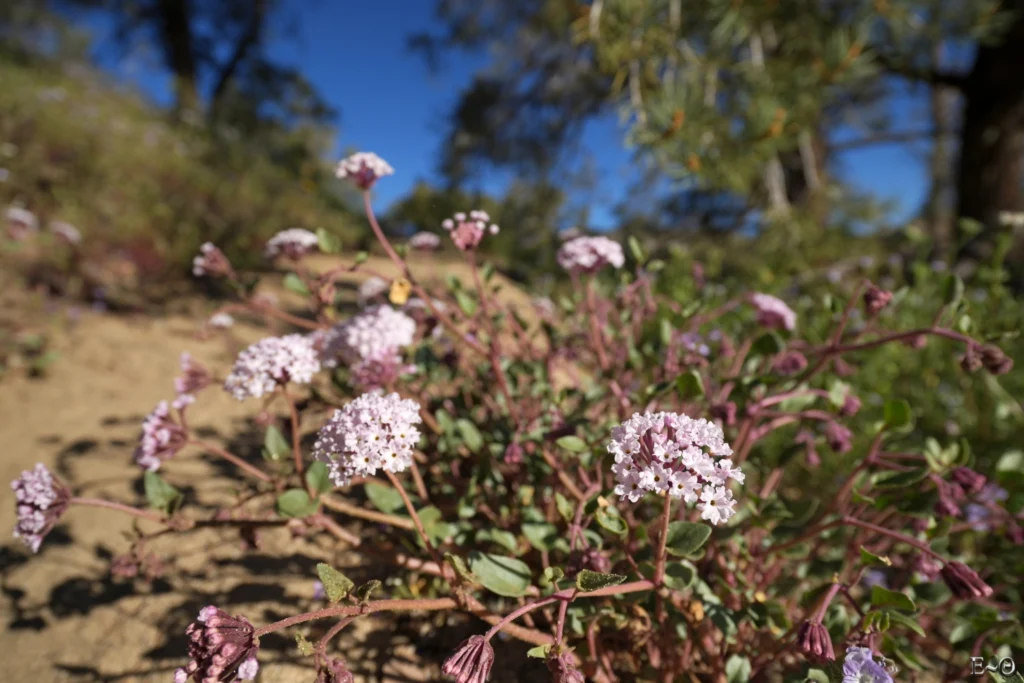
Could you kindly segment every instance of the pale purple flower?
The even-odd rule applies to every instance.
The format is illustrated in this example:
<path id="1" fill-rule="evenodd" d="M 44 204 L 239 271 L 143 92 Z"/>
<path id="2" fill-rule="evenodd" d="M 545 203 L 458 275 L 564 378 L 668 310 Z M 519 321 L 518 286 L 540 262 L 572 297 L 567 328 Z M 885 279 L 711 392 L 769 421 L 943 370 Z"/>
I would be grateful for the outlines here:
<path id="1" fill-rule="evenodd" d="M 882 664 L 874 660 L 872 652 L 869 648 L 859 647 L 849 647 L 843 666 L 843 676 L 842 683 L 893 683 L 893 680 Z"/>
<path id="2" fill-rule="evenodd" d="M 11 487 L 15 494 L 17 520 L 13 536 L 22 540 L 35 554 L 38 550 L 43 540 L 56 524 L 68 505 L 71 497 L 69 490 L 40 463 L 34 469 L 23 471 L 20 477 L 11 482 Z"/>
<path id="3" fill-rule="evenodd" d="M 255 343 L 240 353 L 224 385 L 225 389 L 239 400 L 261 397 L 290 382 L 305 384 L 311 381 L 314 374 L 320 370 L 320 361 L 310 338 L 299 333 L 280 337 L 269 337 Z"/>
<path id="4" fill-rule="evenodd" d="M 395 171 L 388 163 L 372 152 L 358 152 L 340 161 L 336 167 L 335 176 L 341 179 L 348 179 L 361 189 L 366 190 L 372 188 L 376 181 L 382 177 L 392 175 Z"/>
<path id="5" fill-rule="evenodd" d="M 441 243 L 440 237 L 433 233 L 422 231 L 413 235 L 409 240 L 409 246 L 414 249 L 422 251 L 433 251 L 439 248 Z"/>
<path id="6" fill-rule="evenodd" d="M 276 233 L 266 244 L 264 252 L 266 258 L 271 259 L 283 256 L 293 260 L 297 260 L 319 248 L 319 241 L 315 233 L 301 228 L 290 228 Z"/>
<path id="7" fill-rule="evenodd" d="M 477 247 L 486 233 L 495 234 L 499 233 L 499 227 L 494 224 L 488 225 L 491 217 L 483 210 L 474 210 L 467 215 L 461 212 L 454 214 L 453 218 L 444 220 L 441 227 L 449 232 L 456 247 L 463 251 L 468 251 Z"/>
<path id="8" fill-rule="evenodd" d="M 888 580 L 886 574 L 882 571 L 877 569 L 873 569 L 865 572 L 861 580 L 861 584 L 866 588 L 871 589 L 873 586 L 888 587 Z"/>
<path id="9" fill-rule="evenodd" d="M 5 168 L 0 168 L 0 183 L 5 183 L 9 180 L 10 176 L 10 171 Z"/>
<path id="10" fill-rule="evenodd" d="M 758 323 L 765 327 L 781 329 L 792 331 L 796 324 L 796 313 L 784 302 L 780 299 L 771 295 L 760 293 L 755 293 L 750 296 L 751 301 L 757 312 Z"/>
<path id="11" fill-rule="evenodd" d="M 707 358 L 710 354 L 710 347 L 706 344 L 701 336 L 695 333 L 683 333 L 678 336 L 679 341 L 685 350 L 696 353 Z"/>
<path id="12" fill-rule="evenodd" d="M 69 223 L 64 221 L 51 221 L 48 226 L 51 233 L 68 244 L 74 246 L 79 245 L 83 239 L 80 231 L 76 227 Z"/>
<path id="13" fill-rule="evenodd" d="M 175 391 L 178 395 L 193 394 L 197 393 L 211 384 L 212 376 L 207 368 L 193 359 L 189 353 L 183 352 L 180 356 L 180 363 L 181 375 L 174 380 Z"/>
<path id="14" fill-rule="evenodd" d="M 142 434 L 138 445 L 134 453 L 134 460 L 139 466 L 148 471 L 157 471 L 163 462 L 173 457 L 186 445 L 188 438 L 188 430 L 171 418 L 169 406 L 166 401 L 161 401 L 144 421 L 142 427 Z"/>
<path id="15" fill-rule="evenodd" d="M 699 509 L 716 524 L 726 521 L 733 515 L 735 502 L 725 484 L 730 478 L 742 482 L 745 475 L 728 458 L 733 452 L 725 441 L 721 428 L 709 421 L 672 413 L 637 413 L 613 431 L 608 450 L 615 458 L 612 470 L 616 478 L 615 493 L 636 503 L 646 492 L 662 492 L 690 503 L 700 500 Z"/>
<path id="16" fill-rule="evenodd" d="M 982 503 L 996 503 L 1008 499 L 1008 492 L 1004 489 L 996 484 L 990 482 L 983 487 L 976 497 L 977 500 Z"/>
<path id="17" fill-rule="evenodd" d="M 18 206 L 9 206 L 5 212 L 5 220 L 9 236 L 14 240 L 19 241 L 25 238 L 29 235 L 38 231 L 38 220 L 34 213 Z"/>
<path id="18" fill-rule="evenodd" d="M 559 248 L 556 259 L 559 265 L 568 271 L 583 273 L 593 273 L 609 265 L 617 269 L 622 267 L 625 262 L 623 250 L 620 244 L 606 237 L 600 236 L 592 237 L 577 237 L 566 242 Z"/>
<path id="19" fill-rule="evenodd" d="M 235 680 L 254 680 L 259 668 L 257 658 L 259 646 L 254 634 L 255 630 L 250 622 L 242 616 L 232 616 L 214 606 L 207 606 L 201 610 L 196 620 L 187 627 L 189 664 L 175 671 L 173 683 L 184 683 L 193 676 L 196 683 L 229 683 Z"/>
<path id="20" fill-rule="evenodd" d="M 386 280 L 380 277 L 372 276 L 363 282 L 358 289 L 358 302 L 361 307 L 369 301 L 382 296 L 390 291 L 390 283 Z"/>
<path id="21" fill-rule="evenodd" d="M 405 363 L 399 353 L 395 351 L 388 351 L 377 356 L 361 360 L 349 366 L 351 384 L 365 391 L 386 387 L 391 387 L 401 376 L 415 374 L 417 366 Z"/>
<path id="22" fill-rule="evenodd" d="M 233 275 L 233 269 L 227 258 L 219 248 L 210 242 L 206 242 L 200 246 L 200 253 L 194 257 L 192 272 L 195 277 L 208 276 L 218 277 Z"/>
<path id="23" fill-rule="evenodd" d="M 339 486 L 346 486 L 354 476 L 373 476 L 379 468 L 393 473 L 403 471 L 413 463 L 413 450 L 421 437 L 417 425 L 422 422 L 417 401 L 402 398 L 396 393 L 385 395 L 380 392 L 365 393 L 336 412 L 321 429 L 313 449 L 313 456 L 328 464 L 332 480 Z"/>
<path id="24" fill-rule="evenodd" d="M 234 318 L 229 314 L 225 312 L 219 312 L 210 317 L 207 323 L 208 326 L 215 329 L 227 329 L 233 326 L 235 322 Z"/>
<path id="25" fill-rule="evenodd" d="M 378 305 L 367 308 L 349 319 L 322 333 L 320 357 L 325 367 L 336 367 L 339 360 L 350 365 L 369 360 L 378 360 L 396 356 L 398 351 L 412 344 L 416 330 L 415 321 L 406 314 L 387 305 Z"/>
<path id="26" fill-rule="evenodd" d="M 318 580 L 313 582 L 313 600 L 318 601 L 326 599 L 326 591 L 324 585 L 321 581 Z"/>
<path id="27" fill-rule="evenodd" d="M 989 522 L 992 513 L 986 506 L 974 503 L 968 503 L 964 508 L 965 520 L 973 530 L 980 532 L 987 532 L 992 528 Z"/>

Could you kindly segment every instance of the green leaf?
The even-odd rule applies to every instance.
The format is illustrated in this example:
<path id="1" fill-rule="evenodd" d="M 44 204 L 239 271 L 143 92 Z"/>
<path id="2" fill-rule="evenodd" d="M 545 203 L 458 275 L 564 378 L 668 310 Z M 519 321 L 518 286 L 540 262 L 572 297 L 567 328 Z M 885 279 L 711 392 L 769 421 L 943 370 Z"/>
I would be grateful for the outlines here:
<path id="1" fill-rule="evenodd" d="M 677 590 L 684 590 L 692 586 L 697 576 L 696 568 L 691 564 L 687 562 L 673 562 L 666 565 L 664 581 L 668 587 Z"/>
<path id="2" fill-rule="evenodd" d="M 955 308 L 962 299 L 965 287 L 963 281 L 960 276 L 954 273 L 950 273 L 945 278 L 942 288 L 944 303 L 951 308 Z"/>
<path id="3" fill-rule="evenodd" d="M 579 590 L 583 592 L 592 592 L 604 588 L 620 584 L 624 582 L 627 577 L 623 575 L 599 573 L 587 569 L 583 569 L 576 575 L 576 584 Z"/>
<path id="4" fill-rule="evenodd" d="M 274 426 L 269 426 L 265 432 L 263 455 L 266 460 L 278 461 L 284 459 L 290 456 L 291 452 L 291 446 L 280 431 Z"/>
<path id="5" fill-rule="evenodd" d="M 886 556 L 879 556 L 874 554 L 862 547 L 860 549 L 860 554 L 862 563 L 867 566 L 881 566 L 888 567 L 892 565 L 891 560 Z"/>
<path id="6" fill-rule="evenodd" d="M 695 370 L 691 370 L 678 376 L 675 382 L 676 391 L 680 397 L 685 400 L 703 397 L 705 393 L 703 380 L 700 374 Z"/>
<path id="7" fill-rule="evenodd" d="M 367 582 L 354 589 L 352 592 L 353 596 L 361 603 L 365 603 L 369 601 L 374 592 L 381 588 L 382 582 L 379 580 L 374 579 Z"/>
<path id="8" fill-rule="evenodd" d="M 146 471 L 144 475 L 144 490 L 147 501 L 150 507 L 161 511 L 170 516 L 177 510 L 183 500 L 183 495 L 180 491 L 160 477 L 156 472 Z"/>
<path id="9" fill-rule="evenodd" d="M 540 584 L 542 587 L 546 587 L 554 585 L 565 576 L 564 570 L 556 566 L 549 566 L 544 569 L 540 580 Z"/>
<path id="10" fill-rule="evenodd" d="M 921 467 L 902 472 L 885 472 L 877 474 L 873 477 L 873 482 L 876 487 L 885 489 L 896 488 L 903 488 L 916 483 L 922 480 L 928 475 L 929 471 L 927 467 Z"/>
<path id="11" fill-rule="evenodd" d="M 354 587 L 354 583 L 343 574 L 326 563 L 317 563 L 316 570 L 322 584 L 323 584 L 328 600 L 333 603 L 336 603 L 348 595 Z"/>
<path id="12" fill-rule="evenodd" d="M 333 489 L 333 483 L 330 478 L 327 465 L 321 461 L 314 461 L 305 472 L 305 481 L 310 489 L 320 494 L 327 493 Z"/>
<path id="13" fill-rule="evenodd" d="M 477 309 L 477 302 L 469 293 L 460 289 L 453 292 L 459 307 L 466 316 L 473 316 Z"/>
<path id="14" fill-rule="evenodd" d="M 524 522 L 521 527 L 522 533 L 532 547 L 540 551 L 550 551 L 553 547 L 555 541 L 559 538 L 557 528 L 554 524 L 538 522 Z"/>
<path id="15" fill-rule="evenodd" d="M 483 447 L 483 438 L 475 424 L 471 421 L 465 418 L 459 418 L 456 422 L 456 426 L 466 447 L 472 452 L 477 452 Z"/>
<path id="16" fill-rule="evenodd" d="M 752 670 L 752 666 L 748 658 L 734 653 L 727 661 L 725 668 L 727 683 L 748 683 Z"/>
<path id="17" fill-rule="evenodd" d="M 872 587 L 871 596 L 871 603 L 874 608 L 891 607 L 900 610 L 912 612 L 916 609 L 914 602 L 907 596 L 900 592 L 890 590 L 880 586 L 876 585 Z"/>
<path id="18" fill-rule="evenodd" d="M 599 526 L 612 533 L 620 536 L 625 535 L 628 531 L 628 525 L 624 519 L 615 508 L 610 505 L 598 508 L 595 514 L 595 520 Z"/>
<path id="19" fill-rule="evenodd" d="M 404 502 L 400 494 L 390 486 L 385 485 L 375 482 L 367 482 L 364 486 L 364 490 L 369 500 L 375 507 L 383 512 L 392 513 L 404 508 Z"/>
<path id="20" fill-rule="evenodd" d="M 780 336 L 774 332 L 766 332 L 757 338 L 753 343 L 751 347 L 751 352 L 756 355 L 765 356 L 772 356 L 782 351 L 785 346 Z"/>
<path id="21" fill-rule="evenodd" d="M 830 683 L 830 679 L 825 671 L 818 669 L 810 669 L 807 674 L 805 681 L 805 683 Z"/>
<path id="22" fill-rule="evenodd" d="M 889 399 L 884 406 L 884 423 L 887 428 L 892 429 L 900 429 L 909 425 L 911 421 L 912 417 L 911 409 L 909 403 L 904 399 Z"/>
<path id="23" fill-rule="evenodd" d="M 287 273 L 283 280 L 283 286 L 290 291 L 305 296 L 309 295 L 310 291 L 306 285 L 298 275 L 294 273 Z"/>
<path id="24" fill-rule="evenodd" d="M 478 530 L 475 536 L 475 541 L 478 543 L 490 542 L 500 546 L 514 553 L 518 545 L 516 537 L 513 533 L 505 530 L 490 528 Z"/>
<path id="25" fill-rule="evenodd" d="M 1024 451 L 1016 450 L 1005 452 L 1000 458 L 996 465 L 996 472 L 1017 472 L 1024 471 Z"/>
<path id="26" fill-rule="evenodd" d="M 635 236 L 630 235 L 627 240 L 627 243 L 633 257 L 638 264 L 642 264 L 646 258 L 642 247 Z"/>
<path id="27" fill-rule="evenodd" d="M 922 627 L 917 622 L 917 621 L 899 612 L 893 611 L 888 611 L 889 616 L 891 621 L 895 622 L 913 631 L 919 635 L 925 637 L 926 633 Z"/>
<path id="28" fill-rule="evenodd" d="M 295 636 L 296 643 L 301 654 L 305 656 L 309 656 L 313 654 L 315 650 L 314 645 L 307 640 L 301 633 L 296 633 Z"/>
<path id="29" fill-rule="evenodd" d="M 527 656 L 533 658 L 546 659 L 552 646 L 549 644 L 537 646 L 527 651 Z"/>
<path id="30" fill-rule="evenodd" d="M 288 518 L 303 518 L 313 514 L 317 511 L 319 503 L 315 500 L 311 499 L 306 491 L 301 489 L 289 489 L 278 496 L 276 503 L 277 512 L 280 516 Z"/>
<path id="31" fill-rule="evenodd" d="M 328 231 L 323 228 L 317 228 L 316 234 L 320 251 L 326 254 L 335 254 L 339 252 L 341 247 L 341 242 L 339 237 L 335 234 Z"/>
<path id="32" fill-rule="evenodd" d="M 849 385 L 839 380 L 834 380 L 829 388 L 828 397 L 831 404 L 836 408 L 840 408 L 844 405 L 846 397 L 849 393 L 850 389 Z"/>
<path id="33" fill-rule="evenodd" d="M 472 573 L 466 562 L 462 557 L 449 553 L 445 553 L 444 558 L 460 578 L 469 583 L 479 583 L 479 578 Z"/>
<path id="34" fill-rule="evenodd" d="M 497 594 L 506 597 L 519 597 L 525 594 L 530 585 L 532 576 L 529 566 L 517 559 L 509 557 L 473 551 L 470 555 L 469 563 L 471 571 L 477 576 L 484 587 Z"/>
<path id="35" fill-rule="evenodd" d="M 579 453 L 588 450 L 588 444 L 582 439 L 573 435 L 568 435 L 560 438 L 555 442 L 560 447 L 575 453 Z"/>
<path id="36" fill-rule="evenodd" d="M 575 516 L 575 507 L 565 496 L 560 493 L 556 492 L 555 495 L 556 506 L 559 512 L 566 521 L 572 521 Z"/>
<path id="37" fill-rule="evenodd" d="M 667 552 L 676 556 L 691 555 L 701 548 L 709 538 L 712 530 L 707 524 L 676 521 L 669 525 L 667 541 Z"/>

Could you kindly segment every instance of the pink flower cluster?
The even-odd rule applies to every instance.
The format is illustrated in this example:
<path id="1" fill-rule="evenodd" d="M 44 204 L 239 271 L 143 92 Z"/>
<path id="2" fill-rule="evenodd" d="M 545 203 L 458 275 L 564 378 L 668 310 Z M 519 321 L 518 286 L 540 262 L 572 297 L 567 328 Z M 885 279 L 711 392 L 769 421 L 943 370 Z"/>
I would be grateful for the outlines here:
<path id="1" fill-rule="evenodd" d="M 207 242 L 201 245 L 199 254 L 194 257 L 192 272 L 196 277 L 207 276 L 230 276 L 233 271 L 229 261 L 220 249 L 210 242 Z"/>
<path id="2" fill-rule="evenodd" d="M 722 430 L 712 422 L 673 413 L 654 413 L 636 414 L 614 430 L 607 450 L 614 456 L 613 470 L 617 483 L 615 493 L 636 503 L 646 492 L 663 493 L 690 503 L 696 503 L 702 518 L 716 524 L 728 521 L 735 513 L 735 500 L 726 485 L 730 478 L 742 483 L 746 476 L 727 458 L 733 451 L 725 441 Z"/>
<path id="3" fill-rule="evenodd" d="M 266 244 L 264 252 L 266 258 L 273 260 L 281 255 L 293 260 L 297 260 L 309 253 L 319 249 L 319 240 L 313 232 L 299 228 L 291 228 L 276 233 Z"/>
<path id="4" fill-rule="evenodd" d="M 371 152 L 362 152 L 351 155 L 339 162 L 335 171 L 336 178 L 351 180 L 359 189 L 366 190 L 371 188 L 379 178 L 393 174 L 394 170 L 389 164 L 377 155 Z"/>
<path id="5" fill-rule="evenodd" d="M 35 214 L 21 207 L 15 206 L 10 206 L 5 211 L 5 218 L 8 235 L 14 240 L 19 241 L 26 238 L 30 234 L 38 232 L 39 222 Z"/>
<path id="6" fill-rule="evenodd" d="M 345 364 L 354 365 L 366 361 L 397 357 L 399 350 L 412 344 L 416 330 L 415 321 L 406 314 L 387 305 L 376 305 L 368 308 L 324 333 L 321 354 L 323 364 L 327 367 L 337 367 L 339 357 Z"/>
<path id="7" fill-rule="evenodd" d="M 372 276 L 363 282 L 357 290 L 358 296 L 357 300 L 360 306 L 364 305 L 369 301 L 388 293 L 391 284 L 386 280 L 376 276 Z"/>
<path id="8" fill-rule="evenodd" d="M 23 471 L 21 476 L 10 484 L 15 493 L 17 520 L 13 534 L 15 538 L 20 538 L 33 552 L 37 552 L 45 536 L 52 530 L 69 503 L 70 493 L 49 471 L 43 464 L 37 464 L 33 470 Z"/>
<path id="9" fill-rule="evenodd" d="M 575 238 L 565 242 L 560 248 L 557 254 L 557 262 L 564 269 L 573 272 L 594 273 L 608 265 L 617 269 L 623 267 L 625 260 L 621 245 L 611 239 L 601 236 L 585 236 Z"/>
<path id="10" fill-rule="evenodd" d="M 180 357 L 180 367 L 182 374 L 174 380 L 175 391 L 181 401 L 183 396 L 196 394 L 211 384 L 212 376 L 207 368 L 193 359 L 189 353 L 183 352 Z M 186 400 L 186 404 L 193 401 Z"/>
<path id="11" fill-rule="evenodd" d="M 73 225 L 64 221 L 51 221 L 48 226 L 51 233 L 61 240 L 72 246 L 80 244 L 82 240 L 81 232 Z"/>
<path id="12" fill-rule="evenodd" d="M 409 240 L 409 246 L 414 249 L 422 251 L 433 251 L 439 248 L 441 243 L 440 237 L 436 234 L 424 231 L 414 234 Z"/>
<path id="13" fill-rule="evenodd" d="M 279 386 L 292 382 L 305 384 L 311 381 L 314 374 L 320 370 L 320 362 L 312 341 L 309 337 L 299 334 L 293 334 L 281 337 L 269 337 L 255 343 L 240 353 L 224 385 L 225 389 L 237 399 L 258 398 L 272 392 Z"/>
<path id="14" fill-rule="evenodd" d="M 213 605 L 201 609 L 196 621 L 187 627 L 189 663 L 186 667 L 177 669 L 174 674 L 174 683 L 184 683 L 192 676 L 197 683 L 225 683 L 235 680 L 254 680 L 259 668 L 257 657 L 259 645 L 255 638 L 253 625 L 241 615 L 233 617 Z"/>
<path id="15" fill-rule="evenodd" d="M 414 400 L 401 398 L 397 393 L 372 392 L 362 395 L 335 413 L 320 431 L 313 449 L 313 456 L 328 464 L 331 478 L 337 486 L 347 486 L 355 476 L 372 476 L 379 468 L 392 473 L 403 471 L 413 463 L 413 450 L 421 436 L 416 425 L 420 424 L 419 406 Z"/>
<path id="16" fill-rule="evenodd" d="M 167 401 L 161 401 L 144 421 L 142 427 L 142 433 L 139 444 L 134 452 L 134 461 L 142 468 L 149 471 L 155 471 L 159 469 L 163 461 L 168 460 L 178 453 L 186 444 L 188 437 L 188 432 L 183 426 L 172 419 L 170 415 L 170 410 Z"/>
<path id="17" fill-rule="evenodd" d="M 500 231 L 499 226 L 492 224 L 488 225 L 490 221 L 489 214 L 481 210 L 474 210 L 467 215 L 461 212 L 454 214 L 453 218 L 444 220 L 441 227 L 449 232 L 456 247 L 463 251 L 468 251 L 477 247 L 487 232 L 495 236 Z"/>
<path id="18" fill-rule="evenodd" d="M 787 304 L 780 299 L 771 295 L 760 293 L 753 293 L 751 297 L 751 302 L 756 310 L 758 323 L 766 327 L 791 331 L 795 328 L 797 315 Z"/>

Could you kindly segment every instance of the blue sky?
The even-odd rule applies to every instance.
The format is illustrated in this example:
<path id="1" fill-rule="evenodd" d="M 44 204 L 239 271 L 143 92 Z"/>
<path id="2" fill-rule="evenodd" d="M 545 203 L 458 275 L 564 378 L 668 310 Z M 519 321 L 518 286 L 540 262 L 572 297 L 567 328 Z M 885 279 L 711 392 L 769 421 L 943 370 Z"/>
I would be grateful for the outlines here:
<path id="1" fill-rule="evenodd" d="M 271 40 L 271 56 L 298 67 L 340 113 L 337 154 L 347 149 L 375 151 L 395 167 L 396 175 L 377 186 L 376 204 L 382 209 L 404 194 L 419 180 L 433 178 L 444 131 L 444 117 L 476 70 L 487 63 L 487 54 L 457 54 L 444 59 L 441 69 L 433 74 L 420 56 L 407 49 L 406 38 L 415 32 L 443 30 L 434 19 L 431 0 L 381 0 L 374 2 L 342 2 L 338 0 L 292 0 L 292 12 L 298 23 L 294 36 L 281 28 Z M 895 217 L 908 217 L 920 204 L 926 187 L 923 163 L 907 146 L 880 146 L 847 153 L 841 161 L 841 175 L 855 185 L 897 202 Z M 623 145 L 623 133 L 613 115 L 588 125 L 584 135 L 584 149 L 596 163 L 600 182 L 590 201 L 592 228 L 612 225 L 611 210 L 637 173 L 630 165 L 631 152 Z M 167 101 L 169 83 L 154 57 L 138 56 L 127 62 L 114 63 L 111 51 L 102 47 L 110 25 L 98 14 L 89 18 L 105 65 L 132 82 L 157 101 Z M 484 189 L 498 190 L 503 176 L 495 175 L 481 180 Z M 910 97 L 898 99 L 899 114 L 909 116 L 912 105 Z"/>

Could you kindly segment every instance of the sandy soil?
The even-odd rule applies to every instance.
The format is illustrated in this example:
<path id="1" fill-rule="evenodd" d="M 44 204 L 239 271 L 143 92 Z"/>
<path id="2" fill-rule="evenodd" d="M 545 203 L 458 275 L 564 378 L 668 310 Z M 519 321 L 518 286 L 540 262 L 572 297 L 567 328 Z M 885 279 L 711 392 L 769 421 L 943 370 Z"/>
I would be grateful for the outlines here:
<path id="1" fill-rule="evenodd" d="M 98 509 L 74 508 L 34 557 L 15 539 L 0 545 L 0 644 L 4 665 L 0 680 L 21 683 L 108 681 L 170 681 L 173 669 L 185 661 L 184 629 L 204 604 L 215 603 L 260 624 L 315 607 L 312 597 L 315 562 L 326 560 L 351 571 L 353 578 L 386 578 L 379 569 L 325 539 L 295 539 L 283 528 L 264 533 L 262 551 L 244 551 L 237 533 L 208 530 L 154 542 L 150 548 L 169 563 L 165 577 L 152 583 L 111 577 L 110 559 L 128 550 L 131 521 L 123 515 Z M 0 480 L 9 481 L 38 461 L 46 464 L 80 495 L 99 496 L 144 506 L 140 473 L 130 460 L 143 418 L 159 400 L 171 398 L 180 353 L 185 350 L 210 367 L 227 368 L 238 348 L 269 331 L 240 323 L 227 335 L 205 340 L 196 339 L 197 317 L 128 317 L 89 313 L 55 341 L 61 356 L 46 379 L 7 377 L 0 383 L 0 432 L 3 438 Z M 339 637 L 336 646 L 362 681 L 438 681 L 438 664 L 467 634 L 480 630 L 481 622 L 450 624 L 435 619 L 373 618 L 359 620 Z M 214 388 L 202 394 L 192 412 L 194 423 L 207 437 L 257 461 L 260 437 L 250 421 L 259 408 L 253 403 L 240 403 Z M 195 514 L 232 495 L 230 478 L 210 475 L 235 473 L 193 449 L 181 452 L 161 473 L 185 492 Z M 263 639 L 260 681 L 311 682 L 315 677 L 308 658 L 300 657 L 290 635 Z M 525 648 L 509 647 L 499 651 L 495 680 L 527 680 L 533 677 L 520 668 Z M 14 514 L 10 494 L 0 508 L 0 529 L 12 529 Z M 506 295 L 525 303 L 526 294 L 509 289 Z M 364 537 L 373 533 L 341 520 Z M 390 274 L 384 263 L 374 262 L 376 269 Z M 319 631 L 306 628 L 305 634 L 314 639 Z"/>

